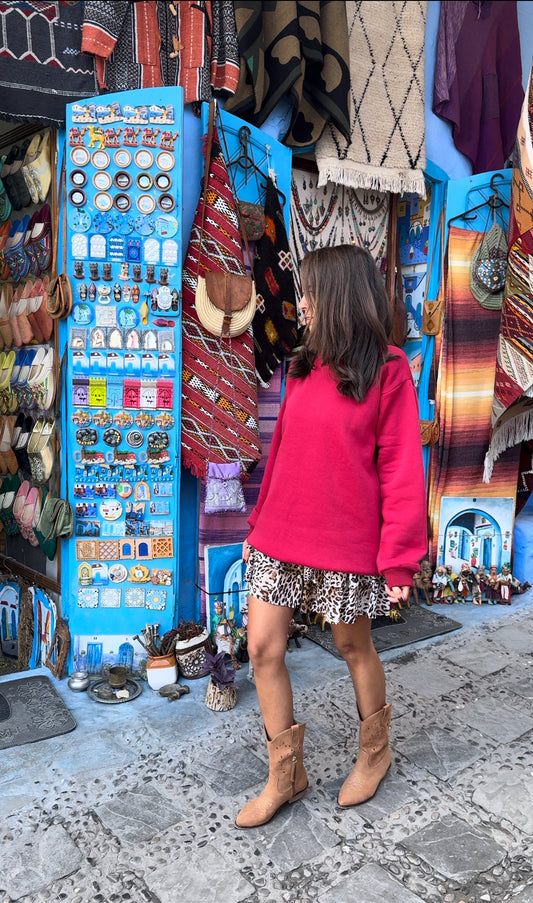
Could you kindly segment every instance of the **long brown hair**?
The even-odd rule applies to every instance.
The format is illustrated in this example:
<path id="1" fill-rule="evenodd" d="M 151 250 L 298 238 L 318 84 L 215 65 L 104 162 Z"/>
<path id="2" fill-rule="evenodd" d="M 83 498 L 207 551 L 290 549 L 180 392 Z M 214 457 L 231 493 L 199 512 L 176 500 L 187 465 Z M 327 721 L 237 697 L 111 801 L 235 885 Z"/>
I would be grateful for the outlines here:
<path id="1" fill-rule="evenodd" d="M 338 381 L 338 389 L 341 394 L 362 401 L 378 376 L 382 366 L 389 358 L 387 347 L 392 325 L 392 314 L 383 279 L 371 254 L 364 248 L 352 244 L 315 249 L 303 258 L 300 267 L 302 289 L 309 301 L 313 318 L 312 328 L 305 331 L 300 349 L 295 356 L 289 371 L 290 378 L 301 378 L 310 374 L 317 357 L 323 365 L 328 365 Z"/>

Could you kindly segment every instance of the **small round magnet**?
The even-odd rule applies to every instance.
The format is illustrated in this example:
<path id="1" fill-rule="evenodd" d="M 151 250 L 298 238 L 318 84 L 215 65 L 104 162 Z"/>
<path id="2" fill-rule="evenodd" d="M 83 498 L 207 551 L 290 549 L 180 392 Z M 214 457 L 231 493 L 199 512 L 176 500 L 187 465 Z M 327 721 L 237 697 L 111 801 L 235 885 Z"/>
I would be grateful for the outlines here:
<path id="1" fill-rule="evenodd" d="M 155 178 L 155 185 L 159 191 L 168 191 L 172 184 L 172 179 L 168 173 L 164 172 L 158 172 Z"/>
<path id="2" fill-rule="evenodd" d="M 142 169 L 148 169 L 153 163 L 153 154 L 149 150 L 145 149 L 139 149 L 135 154 L 135 162 L 138 167 Z"/>
<path id="3" fill-rule="evenodd" d="M 142 446 L 144 442 L 144 437 L 142 433 L 138 430 L 131 430 L 126 436 L 126 441 L 129 446 L 133 448 L 138 448 Z"/>
<path id="4" fill-rule="evenodd" d="M 155 208 L 156 204 L 155 200 L 151 195 L 147 194 L 142 194 L 138 196 L 136 203 L 138 209 L 142 214 L 147 215 L 153 212 Z"/>
<path id="5" fill-rule="evenodd" d="M 94 204 L 97 209 L 101 212 L 108 212 L 112 208 L 113 202 L 112 198 L 108 193 L 104 192 L 100 192 L 95 195 L 94 200 Z"/>
<path id="6" fill-rule="evenodd" d="M 131 199 L 128 195 L 124 193 L 120 193 L 115 196 L 113 203 L 116 209 L 121 212 L 126 212 L 130 209 L 131 205 Z"/>
<path id="7" fill-rule="evenodd" d="M 144 192 L 149 191 L 153 184 L 153 180 L 151 175 L 147 172 L 142 172 L 138 174 L 136 179 L 136 183 L 139 189 Z"/>
<path id="8" fill-rule="evenodd" d="M 131 185 L 132 181 L 131 175 L 127 171 L 121 170 L 115 174 L 114 180 L 114 184 L 119 188 L 124 191 L 128 189 Z"/>
<path id="9" fill-rule="evenodd" d="M 160 195 L 157 202 L 158 206 L 163 212 L 168 213 L 174 209 L 175 205 L 175 200 L 171 194 L 167 193 Z"/>
<path id="10" fill-rule="evenodd" d="M 112 184 L 112 180 L 110 175 L 106 170 L 102 170 L 95 173 L 93 177 L 93 184 L 98 191 L 106 191 L 110 188 Z"/>
<path id="11" fill-rule="evenodd" d="M 109 154 L 104 150 L 97 150 L 93 152 L 91 160 L 94 167 L 98 169 L 105 169 L 109 166 L 110 160 Z"/>
<path id="12" fill-rule="evenodd" d="M 76 146 L 71 149 L 70 157 L 75 166 L 85 166 L 89 162 L 90 158 L 89 152 L 86 147 L 80 146 Z"/>
<path id="13" fill-rule="evenodd" d="M 114 521 L 119 519 L 123 512 L 123 506 L 121 502 L 115 499 L 107 500 L 101 503 L 100 508 L 100 514 L 105 520 Z"/>
<path id="14" fill-rule="evenodd" d="M 86 203 L 86 193 L 82 190 L 78 188 L 75 188 L 70 191 L 69 196 L 69 201 L 73 206 L 78 208 L 83 207 Z"/>
<path id="15" fill-rule="evenodd" d="M 116 447 L 121 444 L 122 440 L 122 434 L 119 430 L 114 427 L 112 427 L 105 430 L 102 437 L 105 444 L 111 447 Z"/>
<path id="16" fill-rule="evenodd" d="M 132 158 L 131 154 L 128 150 L 124 149 L 118 149 L 114 154 L 113 160 L 117 167 L 123 169 L 129 166 L 131 162 Z"/>
<path id="17" fill-rule="evenodd" d="M 159 169 L 165 172 L 172 170 L 175 161 L 173 155 L 168 152 L 162 151 L 157 155 L 156 162 Z"/>
<path id="18" fill-rule="evenodd" d="M 116 490 L 118 497 L 122 499 L 126 499 L 131 496 L 133 491 L 133 487 L 131 483 L 127 481 L 122 481 L 116 485 Z"/>
<path id="19" fill-rule="evenodd" d="M 73 186 L 78 188 L 82 188 L 86 184 L 87 180 L 87 173 L 79 169 L 76 169 L 71 172 L 70 177 L 70 181 Z"/>

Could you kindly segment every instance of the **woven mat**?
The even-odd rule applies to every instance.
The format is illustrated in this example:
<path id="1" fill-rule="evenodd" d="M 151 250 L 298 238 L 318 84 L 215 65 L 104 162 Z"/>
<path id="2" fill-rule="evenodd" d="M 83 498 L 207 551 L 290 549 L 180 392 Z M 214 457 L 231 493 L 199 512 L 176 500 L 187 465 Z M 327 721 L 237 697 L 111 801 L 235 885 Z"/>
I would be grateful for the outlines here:
<path id="1" fill-rule="evenodd" d="M 462 625 L 457 621 L 422 607 L 417 606 L 402 611 L 401 621 L 394 622 L 384 618 L 376 619 L 376 626 L 372 628 L 372 639 L 377 653 L 400 647 L 432 637 L 459 629 Z M 324 632 L 318 624 L 309 627 L 305 637 L 311 641 L 323 647 L 338 659 L 342 658 L 335 647 L 330 627 L 326 625 Z"/>
<path id="2" fill-rule="evenodd" d="M 78 725 L 48 677 L 43 675 L 0 682 L 0 750 L 34 742 L 70 732 Z"/>

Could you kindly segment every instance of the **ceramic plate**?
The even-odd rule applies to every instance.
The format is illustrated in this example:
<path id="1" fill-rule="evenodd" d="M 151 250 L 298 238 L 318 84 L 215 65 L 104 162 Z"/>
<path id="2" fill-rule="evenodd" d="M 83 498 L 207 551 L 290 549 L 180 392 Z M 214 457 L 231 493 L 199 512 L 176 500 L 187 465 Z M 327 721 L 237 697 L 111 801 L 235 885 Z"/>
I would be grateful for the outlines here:
<path id="1" fill-rule="evenodd" d="M 174 164 L 174 156 L 170 153 L 162 151 L 158 154 L 156 160 L 157 165 L 159 169 L 165 172 L 169 171 L 173 168 Z"/>
<path id="2" fill-rule="evenodd" d="M 92 155 L 92 163 L 95 168 L 100 169 L 105 169 L 109 166 L 110 160 L 109 154 L 104 150 L 95 150 Z"/>
<path id="3" fill-rule="evenodd" d="M 141 194 L 137 199 L 136 203 L 138 209 L 141 213 L 146 215 L 152 213 L 155 208 L 156 204 L 155 199 L 151 195 L 147 194 Z"/>
<path id="4" fill-rule="evenodd" d="M 90 156 L 89 151 L 85 147 L 80 146 L 72 148 L 70 155 L 71 161 L 77 166 L 85 166 L 89 162 Z"/>
<path id="5" fill-rule="evenodd" d="M 125 149 L 121 149 L 116 151 L 113 158 L 116 165 L 121 168 L 125 168 L 129 166 L 132 160 L 131 153 Z"/>
<path id="6" fill-rule="evenodd" d="M 95 187 L 98 191 L 106 191 L 110 188 L 112 184 L 112 180 L 110 174 L 106 171 L 102 170 L 95 173 L 93 177 L 93 183 Z"/>
<path id="7" fill-rule="evenodd" d="M 138 167 L 142 169 L 146 169 L 150 167 L 153 163 L 153 155 L 149 150 L 141 149 L 136 152 L 135 157 L 135 162 Z"/>

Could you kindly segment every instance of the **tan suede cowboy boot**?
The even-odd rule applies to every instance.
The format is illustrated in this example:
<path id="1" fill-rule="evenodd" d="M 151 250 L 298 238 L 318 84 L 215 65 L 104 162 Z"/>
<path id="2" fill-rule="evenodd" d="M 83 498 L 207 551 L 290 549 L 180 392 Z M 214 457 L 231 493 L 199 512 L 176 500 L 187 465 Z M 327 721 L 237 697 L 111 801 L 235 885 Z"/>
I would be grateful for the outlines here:
<path id="1" fill-rule="evenodd" d="M 360 722 L 360 733 L 359 754 L 354 767 L 341 787 L 338 797 L 338 803 L 340 807 L 345 808 L 359 804 L 369 799 L 373 796 L 391 764 L 391 757 L 389 747 L 389 730 L 391 718 L 391 705 L 385 705 L 382 709 Z"/>
<path id="2" fill-rule="evenodd" d="M 255 827 L 268 823 L 285 803 L 291 803 L 301 798 L 307 790 L 308 782 L 306 771 L 303 764 L 303 747 L 305 724 L 296 724 L 282 732 L 271 740 L 265 735 L 269 756 L 269 779 L 265 788 L 259 796 L 247 802 L 238 815 L 235 824 L 240 827 Z"/>

